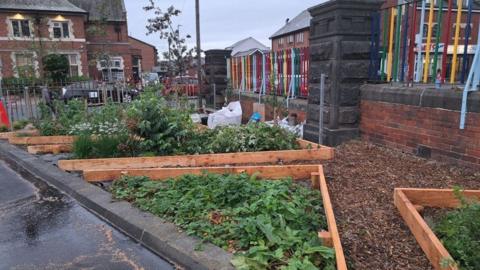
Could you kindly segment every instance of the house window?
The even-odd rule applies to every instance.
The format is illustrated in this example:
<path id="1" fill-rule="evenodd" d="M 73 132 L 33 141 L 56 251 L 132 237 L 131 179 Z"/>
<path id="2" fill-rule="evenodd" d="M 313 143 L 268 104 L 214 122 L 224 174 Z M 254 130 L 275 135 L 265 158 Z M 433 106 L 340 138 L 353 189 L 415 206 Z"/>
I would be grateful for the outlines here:
<path id="1" fill-rule="evenodd" d="M 284 38 L 280 38 L 278 41 L 278 43 L 280 46 L 283 45 L 284 41 Z"/>
<path id="2" fill-rule="evenodd" d="M 16 54 L 15 55 L 15 64 L 16 70 L 15 70 L 19 77 L 33 77 L 35 74 L 34 63 L 33 54 L 25 53 L 18 53 Z"/>
<path id="3" fill-rule="evenodd" d="M 459 39 L 461 40 L 465 40 L 467 28 L 467 23 L 462 23 L 460 24 L 460 28 Z M 452 40 L 454 40 L 455 39 L 456 23 L 453 23 L 452 28 L 453 35 L 452 36 Z M 470 24 L 470 31 L 469 40 L 473 39 L 472 38 L 473 32 L 472 34 L 473 24 Z"/>
<path id="4" fill-rule="evenodd" d="M 107 65 L 107 60 L 101 60 L 100 63 L 100 69 L 102 73 L 104 80 L 109 81 L 122 81 L 124 80 L 123 59 L 120 57 L 111 57 L 109 63 L 109 65 Z"/>
<path id="5" fill-rule="evenodd" d="M 71 77 L 74 77 L 79 76 L 79 66 L 78 55 L 74 54 L 70 55 L 68 55 L 69 65 L 69 72 Z"/>
<path id="6" fill-rule="evenodd" d="M 304 33 L 302 32 L 297 34 L 296 35 L 296 42 L 299 43 L 303 43 L 304 41 Z"/>
<path id="7" fill-rule="evenodd" d="M 29 20 L 13 20 L 11 21 L 13 32 L 14 37 L 30 37 L 31 34 Z"/>
<path id="8" fill-rule="evenodd" d="M 68 22 L 53 22 L 53 37 L 56 38 L 68 38 L 70 37 L 69 24 Z"/>
<path id="9" fill-rule="evenodd" d="M 294 35 L 290 35 L 289 37 L 288 35 L 288 43 L 294 43 Z"/>
<path id="10" fill-rule="evenodd" d="M 29 54 L 17 54 L 15 55 L 16 65 L 18 67 L 33 66 L 33 55 Z"/>

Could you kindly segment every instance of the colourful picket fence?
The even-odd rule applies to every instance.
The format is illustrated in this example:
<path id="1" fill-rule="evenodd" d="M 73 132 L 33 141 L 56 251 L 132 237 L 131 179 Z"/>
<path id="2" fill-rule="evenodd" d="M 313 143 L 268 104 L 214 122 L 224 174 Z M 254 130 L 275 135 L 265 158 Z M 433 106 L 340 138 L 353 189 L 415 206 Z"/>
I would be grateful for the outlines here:
<path id="1" fill-rule="evenodd" d="M 457 83 L 464 83 L 472 62 L 478 37 L 472 35 L 473 30 L 478 28 L 480 17 L 474 9 L 474 0 L 450 0 L 446 1 L 424 0 L 389 0 L 382 10 L 372 14 L 371 25 L 371 54 L 369 76 L 371 80 L 382 81 L 434 83 L 439 75 L 442 82 Z"/>
<path id="2" fill-rule="evenodd" d="M 237 54 L 229 60 L 229 76 L 233 88 L 238 90 L 257 93 L 265 95 L 273 95 L 275 90 L 277 95 L 293 98 L 308 98 L 309 48 L 295 48 L 277 52 L 263 51 L 258 50 L 251 52 Z"/>

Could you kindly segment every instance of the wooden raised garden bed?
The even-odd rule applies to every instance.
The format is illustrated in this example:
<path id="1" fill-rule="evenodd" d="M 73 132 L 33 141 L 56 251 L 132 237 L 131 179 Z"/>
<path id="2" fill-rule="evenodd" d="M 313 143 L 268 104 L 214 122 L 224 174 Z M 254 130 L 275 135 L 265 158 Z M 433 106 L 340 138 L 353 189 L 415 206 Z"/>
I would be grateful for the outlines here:
<path id="1" fill-rule="evenodd" d="M 9 139 L 9 143 L 17 145 L 56 145 L 73 144 L 75 137 L 73 136 L 34 136 L 32 137 L 10 137 Z"/>
<path id="2" fill-rule="evenodd" d="M 270 179 L 274 179 L 290 177 L 294 180 L 300 180 L 311 179 L 312 188 L 318 189 L 321 193 L 327 223 L 328 231 L 319 231 L 317 236 L 323 240 L 324 245 L 333 248 L 335 252 L 336 264 L 338 270 L 347 270 L 345 258 L 338 230 L 335 219 L 334 214 L 322 165 L 295 165 L 293 166 L 256 166 L 234 167 L 215 167 L 193 168 L 160 168 L 149 170 L 125 170 L 123 174 L 134 176 L 146 176 L 154 180 L 160 180 L 168 178 L 176 177 L 187 174 L 200 174 L 204 172 L 215 173 L 241 173 L 245 172 L 249 174 L 257 173 L 259 178 Z M 85 171 L 86 175 L 94 177 L 98 172 L 92 171 Z M 97 180 L 89 180 L 94 182 Z"/>
<path id="3" fill-rule="evenodd" d="M 27 135 L 28 136 L 37 136 L 39 135 L 39 131 L 37 130 L 21 130 L 21 131 L 3 132 L 0 133 L 0 140 L 9 140 L 10 138 Z"/>
<path id="4" fill-rule="evenodd" d="M 48 154 L 50 153 L 55 154 L 64 153 L 68 153 L 72 151 L 72 145 L 70 144 L 55 144 L 51 145 L 31 145 L 27 147 L 27 149 L 28 153 L 33 154 Z"/>
<path id="5" fill-rule="evenodd" d="M 455 195 L 453 189 L 424 189 L 402 188 L 397 188 L 394 192 L 394 203 L 419 244 L 433 266 L 437 270 L 458 270 L 457 266 L 451 265 L 445 267 L 444 262 L 453 261 L 452 257 L 419 213 L 424 207 L 443 208 L 456 208 L 460 206 L 460 202 Z M 466 190 L 461 193 L 467 198 L 480 199 L 480 190 Z"/>
<path id="6" fill-rule="evenodd" d="M 321 146 L 317 144 L 299 140 L 299 144 L 304 149 L 296 150 L 268 151 L 254 152 L 245 152 L 214 154 L 192 155 L 169 156 L 151 157 L 119 158 L 95 159 L 73 160 L 60 160 L 58 165 L 62 170 L 69 171 L 82 171 L 94 168 L 97 170 L 112 170 L 117 169 L 121 170 L 130 169 L 142 169 L 166 167 L 199 167 L 223 165 L 267 164 L 309 161 L 328 160 L 333 159 L 334 155 L 334 149 L 326 146 Z"/>

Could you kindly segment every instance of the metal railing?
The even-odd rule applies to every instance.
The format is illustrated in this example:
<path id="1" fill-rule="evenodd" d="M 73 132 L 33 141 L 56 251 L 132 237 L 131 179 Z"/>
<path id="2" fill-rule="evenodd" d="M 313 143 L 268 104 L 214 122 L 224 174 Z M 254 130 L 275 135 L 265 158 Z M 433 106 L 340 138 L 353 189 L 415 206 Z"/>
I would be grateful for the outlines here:
<path id="1" fill-rule="evenodd" d="M 34 120 L 40 117 L 39 103 L 44 102 L 58 100 L 67 101 L 71 99 L 84 99 L 89 106 L 96 106 L 103 105 L 108 99 L 116 103 L 130 102 L 134 95 L 133 91 L 128 88 L 128 86 L 122 83 L 109 83 L 90 81 L 78 81 L 66 80 L 58 81 L 31 79 L 5 79 L 0 81 L 0 98 L 7 112 L 10 123 L 21 120 Z"/>

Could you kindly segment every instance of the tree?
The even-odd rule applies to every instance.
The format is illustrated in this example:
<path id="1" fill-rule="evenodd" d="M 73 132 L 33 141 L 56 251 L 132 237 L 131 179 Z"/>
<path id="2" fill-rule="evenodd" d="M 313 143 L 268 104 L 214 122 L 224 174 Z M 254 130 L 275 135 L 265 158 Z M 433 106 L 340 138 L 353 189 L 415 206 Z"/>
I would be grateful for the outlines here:
<path id="1" fill-rule="evenodd" d="M 43 58 L 43 62 L 44 74 L 54 81 L 58 81 L 65 80 L 69 73 L 69 62 L 66 56 L 65 55 L 55 54 L 49 54 Z"/>
<path id="2" fill-rule="evenodd" d="M 192 59 L 193 48 L 189 50 L 186 44 L 186 39 L 191 36 L 182 37 L 180 33 L 180 25 L 174 26 L 173 19 L 181 14 L 181 11 L 172 6 L 170 6 L 167 10 L 163 10 L 155 4 L 154 0 L 150 0 L 149 5 L 144 7 L 144 11 L 153 11 L 155 17 L 148 19 L 148 24 L 146 27 L 148 34 L 158 33 L 160 38 L 167 41 L 168 45 L 168 51 L 163 54 L 169 63 L 168 76 L 173 78 L 174 74 L 183 75 Z"/>

